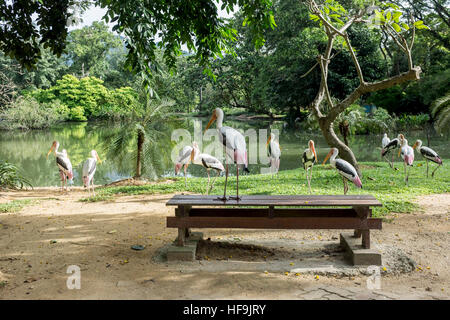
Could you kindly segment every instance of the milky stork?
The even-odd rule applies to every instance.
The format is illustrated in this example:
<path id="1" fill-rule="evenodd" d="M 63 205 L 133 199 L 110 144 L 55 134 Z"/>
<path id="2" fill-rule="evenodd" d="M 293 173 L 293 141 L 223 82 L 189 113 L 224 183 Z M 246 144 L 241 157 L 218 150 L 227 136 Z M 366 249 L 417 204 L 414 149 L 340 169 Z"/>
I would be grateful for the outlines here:
<path id="1" fill-rule="evenodd" d="M 224 196 L 219 198 L 220 200 L 225 201 L 227 200 L 226 194 L 226 190 L 228 174 L 228 156 L 236 165 L 236 197 L 231 197 L 229 198 L 238 201 L 242 198 L 239 197 L 239 166 L 244 165 L 244 171 L 249 172 L 245 138 L 239 131 L 227 126 L 222 126 L 224 115 L 222 109 L 216 108 L 213 113 L 211 118 L 205 129 L 205 133 L 215 120 L 217 120 L 217 124 L 216 126 L 220 141 L 221 141 L 226 152 L 225 160 L 226 162 L 226 175 L 224 191 Z"/>
<path id="2" fill-rule="evenodd" d="M 399 151 L 399 155 L 401 154 L 402 159 L 404 160 L 405 178 L 405 183 L 408 187 L 408 180 L 410 167 L 413 166 L 414 156 L 414 152 L 413 148 L 408 145 L 408 141 L 407 140 L 404 136 L 403 134 L 399 134 L 399 136 L 401 148 Z"/>
<path id="3" fill-rule="evenodd" d="M 191 160 L 191 154 L 193 150 L 192 146 L 185 146 L 179 151 L 179 155 L 176 160 L 175 163 L 175 174 L 176 176 L 184 164 L 185 189 L 187 186 L 187 169 Z"/>
<path id="4" fill-rule="evenodd" d="M 419 138 L 413 146 L 413 149 L 417 149 L 426 160 L 427 170 L 427 179 L 428 177 L 428 162 L 429 160 L 433 162 L 438 164 L 438 165 L 434 170 L 432 173 L 432 177 L 434 177 L 434 174 L 437 169 L 442 165 L 442 160 L 436 152 L 430 148 L 425 146 L 422 146 L 422 142 Z"/>
<path id="5" fill-rule="evenodd" d="M 389 164 L 392 169 L 394 169 L 394 152 L 392 152 L 392 161 L 389 161 L 386 157 L 387 154 L 395 149 L 400 147 L 400 141 L 398 137 L 391 140 L 387 137 L 387 133 L 384 133 L 384 135 L 382 139 L 382 146 L 381 155 Z"/>
<path id="6" fill-rule="evenodd" d="M 348 190 L 347 180 L 352 181 L 358 188 L 362 188 L 362 184 L 357 172 L 355 168 L 351 164 L 346 161 L 342 159 L 335 159 L 338 154 L 338 148 L 332 148 L 328 154 L 323 162 L 324 165 L 330 156 L 331 156 L 330 162 L 331 166 L 335 168 L 342 177 L 344 185 L 344 196 Z"/>
<path id="7" fill-rule="evenodd" d="M 274 133 L 271 133 L 267 141 L 266 147 L 268 147 L 268 153 L 270 164 L 270 168 L 272 175 L 272 179 L 275 172 L 276 175 L 277 174 L 279 170 L 280 164 L 281 148 L 279 144 L 279 142 Z"/>
<path id="8" fill-rule="evenodd" d="M 93 196 L 95 196 L 94 181 L 94 176 L 96 171 L 96 167 L 97 161 L 101 164 L 101 161 L 96 150 L 91 150 L 90 155 L 91 153 L 91 157 L 90 157 L 84 162 L 82 172 L 82 178 L 84 187 L 88 189 L 88 193 L 90 197 L 90 189 L 92 186 Z"/>
<path id="9" fill-rule="evenodd" d="M 72 165 L 65 149 L 62 150 L 62 152 L 58 152 L 59 147 L 60 145 L 58 141 L 54 141 L 47 155 L 47 158 L 53 150 L 56 157 L 56 162 L 59 169 L 61 180 L 61 191 L 65 190 L 64 189 L 64 185 L 66 186 L 66 190 L 70 190 L 68 186 L 67 187 L 67 182 L 73 185 L 73 176 Z"/>
<path id="10" fill-rule="evenodd" d="M 193 149 L 191 153 L 190 159 L 192 162 L 194 164 L 203 166 L 206 170 L 208 175 L 208 186 L 206 190 L 207 195 L 212 189 L 217 178 L 225 169 L 222 163 L 218 159 L 211 155 L 203 153 L 201 153 L 197 143 L 193 141 Z M 210 181 L 210 172 L 211 168 L 217 172 L 217 176 L 216 176 L 213 181 L 211 185 Z"/>
<path id="11" fill-rule="evenodd" d="M 311 187 L 310 183 L 312 178 L 312 169 L 314 164 L 317 163 L 317 156 L 313 140 L 309 140 L 308 144 L 308 148 L 304 150 L 302 157 L 302 163 L 305 171 L 309 189 L 310 193 L 312 193 L 311 191 Z"/>

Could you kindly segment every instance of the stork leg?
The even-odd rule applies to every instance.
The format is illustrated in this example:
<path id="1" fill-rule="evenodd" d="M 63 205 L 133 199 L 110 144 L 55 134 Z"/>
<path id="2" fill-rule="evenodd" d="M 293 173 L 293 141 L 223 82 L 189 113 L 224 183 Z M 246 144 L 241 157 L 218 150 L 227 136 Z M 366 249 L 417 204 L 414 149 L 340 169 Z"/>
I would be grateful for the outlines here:
<path id="1" fill-rule="evenodd" d="M 348 186 L 347 181 L 345 178 L 346 177 L 341 177 L 343 178 L 344 190 L 344 195 L 346 195 L 348 190 Z"/>
<path id="2" fill-rule="evenodd" d="M 405 161 L 404 163 L 405 179 L 405 183 L 407 187 L 408 185 L 408 174 L 409 170 L 407 170 L 407 166 Z"/>
<path id="3" fill-rule="evenodd" d="M 231 197 L 229 198 L 237 201 L 241 200 L 241 198 L 239 196 L 239 164 L 236 164 L 236 171 L 237 169 L 236 174 L 237 174 L 236 177 L 237 180 L 235 181 L 237 182 L 236 189 L 236 197 Z"/>
<path id="4" fill-rule="evenodd" d="M 212 183 L 208 192 L 208 193 L 211 192 L 211 191 L 213 188 L 215 182 L 217 178 L 220 174 L 220 171 L 217 171 L 217 174 Z"/>
<path id="5" fill-rule="evenodd" d="M 428 159 L 426 159 L 427 172 L 426 170 L 427 174 L 427 179 L 429 175 L 429 168 Z"/>
<path id="6" fill-rule="evenodd" d="M 311 190 L 310 182 L 310 178 L 308 172 L 310 168 L 308 167 L 306 170 L 306 175 L 309 191 L 311 193 L 312 193 Z"/>
<path id="7" fill-rule="evenodd" d="M 210 182 L 210 176 L 209 169 L 207 169 L 208 179 L 208 183 L 206 191 L 207 196 L 209 194 Z"/>
<path id="8" fill-rule="evenodd" d="M 438 166 L 434 169 L 432 173 L 432 177 L 434 177 L 434 174 L 436 171 L 441 165 L 442 164 L 438 164 Z"/>
<path id="9" fill-rule="evenodd" d="M 94 181 L 94 177 L 92 177 L 92 187 L 93 195 L 95 198 L 95 192 Z"/>
<path id="10" fill-rule="evenodd" d="M 184 168 L 184 172 L 185 184 L 185 188 L 187 188 L 187 167 L 185 163 Z"/>
<path id="11" fill-rule="evenodd" d="M 225 182 L 224 189 L 224 193 L 223 197 L 218 197 L 219 200 L 225 201 L 227 200 L 226 195 L 227 180 L 228 176 L 228 162 L 226 162 L 226 173 Z"/>

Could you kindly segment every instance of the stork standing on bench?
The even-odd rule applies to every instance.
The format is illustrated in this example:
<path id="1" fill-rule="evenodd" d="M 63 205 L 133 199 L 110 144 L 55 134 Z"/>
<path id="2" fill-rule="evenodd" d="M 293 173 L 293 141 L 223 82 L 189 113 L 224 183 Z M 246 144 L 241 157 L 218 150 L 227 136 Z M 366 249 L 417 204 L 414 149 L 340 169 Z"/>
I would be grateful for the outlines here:
<path id="1" fill-rule="evenodd" d="M 72 165 L 68 157 L 66 149 L 63 149 L 61 153 L 58 150 L 60 145 L 58 141 L 53 141 L 51 148 L 47 154 L 47 158 L 53 150 L 56 157 L 56 163 L 59 169 L 61 180 L 61 191 L 64 191 L 64 185 L 67 190 L 71 191 L 66 183 L 73 184 L 73 176 Z"/>
<path id="2" fill-rule="evenodd" d="M 212 189 L 214 185 L 215 181 L 220 174 L 222 172 L 225 170 L 223 165 L 218 159 L 211 155 L 202 153 L 201 154 L 197 143 L 193 141 L 193 149 L 191 153 L 190 159 L 193 164 L 200 165 L 204 167 L 207 171 L 208 177 L 208 186 L 206 191 L 207 195 Z M 216 170 L 217 174 L 212 183 L 210 183 L 210 169 Z"/>
<path id="3" fill-rule="evenodd" d="M 222 125 L 224 116 L 222 109 L 216 108 L 213 113 L 211 118 L 205 129 L 205 133 L 215 120 L 217 120 L 217 124 L 216 126 L 220 141 L 221 141 L 226 152 L 225 162 L 226 160 L 226 175 L 224 191 L 224 195 L 218 199 L 223 201 L 227 201 L 226 190 L 228 174 L 228 157 L 233 160 L 236 165 L 236 197 L 230 197 L 230 199 L 238 201 L 242 198 L 239 197 L 239 166 L 244 165 L 244 171 L 249 172 L 245 138 L 240 132 L 230 127 Z"/>
<path id="4" fill-rule="evenodd" d="M 434 177 L 434 174 L 437 169 L 442 165 L 442 160 L 437 153 L 432 149 L 428 147 L 422 146 L 422 142 L 421 140 L 417 140 L 415 144 L 413 145 L 413 149 L 417 149 L 426 160 L 427 170 L 427 179 L 428 177 L 428 162 L 429 160 L 439 165 L 434 169 L 432 173 L 432 177 Z"/>
<path id="5" fill-rule="evenodd" d="M 183 165 L 184 165 L 184 167 L 185 189 L 187 186 L 187 169 L 191 160 L 191 154 L 193 150 L 193 147 L 189 146 L 185 146 L 179 151 L 179 155 L 176 160 L 175 165 L 175 175 L 177 175 Z"/>
<path id="6" fill-rule="evenodd" d="M 347 180 L 352 181 L 358 188 L 362 188 L 362 184 L 357 172 L 355 168 L 351 164 L 346 161 L 342 159 L 335 159 L 338 154 L 338 149 L 333 147 L 328 154 L 323 162 L 324 165 L 330 157 L 330 162 L 331 166 L 335 168 L 342 177 L 344 185 L 344 195 L 348 192 L 348 187 Z"/>
<path id="7" fill-rule="evenodd" d="M 302 163 L 306 173 L 306 176 L 310 193 L 312 193 L 311 190 L 311 185 L 310 185 L 312 177 L 312 169 L 314 164 L 317 163 L 317 156 L 313 140 L 309 140 L 308 144 L 308 148 L 304 150 L 302 157 Z"/>
<path id="8" fill-rule="evenodd" d="M 268 147 L 268 154 L 270 163 L 270 167 L 271 173 L 273 178 L 274 173 L 277 174 L 279 170 L 280 164 L 281 148 L 279 144 L 279 142 L 274 133 L 271 133 L 267 141 L 266 147 Z"/>

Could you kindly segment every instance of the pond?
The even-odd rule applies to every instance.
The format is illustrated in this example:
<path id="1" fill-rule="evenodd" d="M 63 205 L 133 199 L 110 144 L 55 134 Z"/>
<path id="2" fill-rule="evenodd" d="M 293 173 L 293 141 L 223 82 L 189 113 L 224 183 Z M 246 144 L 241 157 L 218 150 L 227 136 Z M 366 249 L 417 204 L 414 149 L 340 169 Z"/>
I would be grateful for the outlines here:
<path id="1" fill-rule="evenodd" d="M 47 160 L 46 156 L 54 139 L 60 142 L 60 150 L 66 149 L 74 169 L 74 185 L 82 185 L 81 176 L 82 165 L 92 149 L 96 149 L 103 163 L 97 166 L 95 184 L 105 184 L 133 176 L 135 160 L 130 156 L 121 162 L 113 156 L 108 158 L 105 146 L 103 142 L 105 135 L 113 133 L 119 126 L 104 122 L 93 122 L 91 123 L 65 123 L 47 130 L 18 131 L 0 132 L 0 158 L 18 166 L 34 186 L 60 186 L 60 180 L 53 153 Z M 320 162 L 330 150 L 320 132 L 286 129 L 282 121 L 270 123 L 263 120 L 229 120 L 225 124 L 241 130 L 248 136 L 247 141 L 250 173 L 261 173 L 269 167 L 266 153 L 267 129 L 278 130 L 282 152 L 280 170 L 293 169 L 301 166 L 301 155 L 306 147 L 309 139 L 314 139 Z M 167 137 L 157 143 L 160 153 L 154 155 L 154 160 L 160 164 L 146 174 L 155 177 L 167 177 L 174 176 L 174 161 L 180 148 L 194 140 L 198 142 L 203 152 L 212 154 L 223 161 L 223 152 L 215 134 L 215 125 L 203 136 L 203 131 L 209 118 L 184 118 L 167 122 Z M 350 145 L 359 161 L 380 161 L 381 134 L 353 136 L 349 139 Z M 430 147 L 437 151 L 442 158 L 450 159 L 450 150 L 448 146 L 448 137 L 433 136 L 430 140 Z M 405 134 L 411 146 L 419 138 L 427 145 L 426 132 L 415 131 Z M 190 176 L 206 176 L 206 172 L 202 167 L 191 165 L 188 170 Z M 231 165 L 229 173 L 234 173 L 235 167 Z M 391 138 L 395 135 L 390 133 Z"/>

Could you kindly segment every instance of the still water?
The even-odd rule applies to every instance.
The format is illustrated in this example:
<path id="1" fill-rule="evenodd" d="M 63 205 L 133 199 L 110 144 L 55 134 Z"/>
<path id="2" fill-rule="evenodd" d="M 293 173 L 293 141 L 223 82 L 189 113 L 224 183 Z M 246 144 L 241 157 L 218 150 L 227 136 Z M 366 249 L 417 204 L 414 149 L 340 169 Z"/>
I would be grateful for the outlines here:
<path id="1" fill-rule="evenodd" d="M 60 141 L 60 150 L 66 149 L 73 165 L 75 185 L 82 185 L 81 176 L 82 164 L 94 148 L 104 162 L 96 167 L 95 184 L 105 184 L 133 176 L 136 161 L 130 156 L 121 162 L 113 155 L 108 155 L 103 137 L 118 130 L 118 126 L 110 123 L 102 122 L 92 123 L 65 123 L 47 130 L 17 131 L 0 131 L 0 159 L 13 163 L 22 169 L 23 175 L 29 179 L 33 186 L 59 186 L 61 182 L 53 153 L 46 159 L 47 154 L 54 140 Z M 281 156 L 280 170 L 294 169 L 301 166 L 301 155 L 309 139 L 314 139 L 319 160 L 322 161 L 330 149 L 320 132 L 306 131 L 284 128 L 284 122 L 253 121 L 243 120 L 241 121 L 225 121 L 224 125 L 228 125 L 241 130 L 248 136 L 247 143 L 250 173 L 262 173 L 267 166 L 268 161 L 266 153 L 267 129 L 280 133 Z M 209 119 L 203 118 L 185 118 L 168 122 L 166 136 L 158 142 L 158 153 L 150 155 L 160 164 L 151 168 L 146 174 L 153 177 L 174 176 L 174 161 L 180 148 L 194 140 L 198 142 L 203 152 L 212 154 L 224 161 L 222 148 L 215 135 L 215 123 L 204 136 L 203 131 Z M 349 139 L 349 144 L 359 161 L 380 161 L 381 134 L 353 136 Z M 431 136 L 429 146 L 439 153 L 442 158 L 446 159 L 450 158 L 450 150 L 448 146 L 448 137 Z M 422 139 L 427 146 L 426 132 L 415 131 L 405 134 L 411 146 L 418 139 Z M 188 170 L 190 176 L 206 176 L 206 172 L 202 167 L 191 165 Z M 395 133 L 390 133 L 391 139 Z M 235 170 L 232 165 L 231 172 Z M 417 158 L 422 158 L 415 153 Z M 131 142 L 129 148 L 133 148 Z"/>

